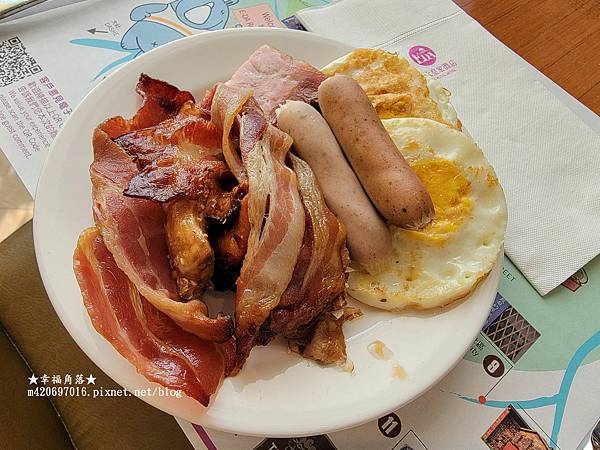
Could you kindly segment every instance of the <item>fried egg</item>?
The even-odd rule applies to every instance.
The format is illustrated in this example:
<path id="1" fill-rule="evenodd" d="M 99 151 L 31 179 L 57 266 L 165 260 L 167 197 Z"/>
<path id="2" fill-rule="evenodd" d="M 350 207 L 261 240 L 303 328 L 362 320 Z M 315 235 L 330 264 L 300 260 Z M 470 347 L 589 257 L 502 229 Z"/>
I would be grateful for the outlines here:
<path id="1" fill-rule="evenodd" d="M 426 309 L 446 305 L 471 293 L 480 281 L 491 271 L 502 248 L 507 219 L 507 212 L 504 194 L 493 169 L 476 143 L 467 135 L 445 124 L 424 118 L 383 119 L 383 124 L 407 162 L 420 178 L 431 197 L 435 208 L 435 219 L 422 230 L 406 230 L 391 226 L 393 259 L 381 273 L 374 275 L 359 271 L 351 272 L 348 279 L 348 293 L 353 297 L 374 307 L 395 310 L 411 307 Z"/>
<path id="2" fill-rule="evenodd" d="M 461 125 L 456 112 L 449 100 L 451 93 L 437 81 L 428 79 L 418 70 L 410 65 L 408 61 L 394 53 L 390 53 L 380 49 L 362 48 L 354 51 L 342 57 L 323 68 L 322 72 L 329 76 L 340 74 L 349 76 L 356 80 L 367 94 L 381 119 L 409 117 L 419 117 L 431 119 L 461 130 Z"/>

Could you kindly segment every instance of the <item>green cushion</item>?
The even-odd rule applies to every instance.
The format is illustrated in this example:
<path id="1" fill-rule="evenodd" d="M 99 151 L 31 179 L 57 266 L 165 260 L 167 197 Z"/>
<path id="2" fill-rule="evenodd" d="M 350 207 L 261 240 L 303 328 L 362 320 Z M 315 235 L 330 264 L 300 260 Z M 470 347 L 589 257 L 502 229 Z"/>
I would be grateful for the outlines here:
<path id="1" fill-rule="evenodd" d="M 55 397 L 45 402 L 39 398 L 26 397 L 25 374 L 30 375 L 21 361 L 20 371 L 14 384 L 8 383 L 1 384 L 3 403 L 0 442 L 18 442 L 23 438 L 22 445 L 10 446 L 6 448 L 29 448 L 27 439 L 35 439 L 39 444 L 38 448 L 65 447 L 67 433 L 79 450 L 103 448 L 120 449 L 190 449 L 191 445 L 172 416 L 165 414 L 134 397 Z M 96 386 L 114 390 L 120 387 L 99 369 L 79 348 L 64 328 L 53 309 L 44 289 L 35 261 L 32 237 L 32 225 L 30 221 L 0 245 L 0 322 L 35 375 L 70 374 L 74 376 L 79 373 L 96 377 Z M 50 402 L 62 420 L 66 431 L 57 429 L 57 417 L 51 418 L 48 407 Z"/>

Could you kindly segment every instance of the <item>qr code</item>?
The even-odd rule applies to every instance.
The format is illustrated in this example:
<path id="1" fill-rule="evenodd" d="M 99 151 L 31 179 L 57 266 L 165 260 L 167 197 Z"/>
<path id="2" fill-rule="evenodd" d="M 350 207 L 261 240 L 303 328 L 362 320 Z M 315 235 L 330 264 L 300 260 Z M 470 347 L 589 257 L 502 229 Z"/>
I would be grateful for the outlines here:
<path id="1" fill-rule="evenodd" d="M 31 76 L 42 71 L 42 69 L 33 57 L 28 54 L 25 47 L 22 42 L 17 36 L 16 37 L 0 42 L 0 60 L 2 63 L 0 66 L 0 87 L 5 87 L 15 82 Z"/>

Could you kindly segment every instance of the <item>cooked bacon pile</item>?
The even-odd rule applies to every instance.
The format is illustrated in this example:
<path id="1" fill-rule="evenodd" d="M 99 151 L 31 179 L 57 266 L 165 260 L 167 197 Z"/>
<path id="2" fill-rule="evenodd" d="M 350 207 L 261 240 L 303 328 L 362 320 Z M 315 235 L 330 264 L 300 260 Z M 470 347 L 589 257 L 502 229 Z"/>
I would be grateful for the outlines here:
<path id="1" fill-rule="evenodd" d="M 289 99 L 315 102 L 318 85 L 326 77 L 314 68 L 266 46 L 258 49 L 228 82 L 216 85 L 198 105 L 191 94 L 142 74 L 136 89 L 143 99 L 142 106 L 133 118 L 114 117 L 99 125 L 93 136 L 94 160 L 90 168 L 95 226 L 82 232 L 74 256 L 74 268 L 93 326 L 148 379 L 183 391 L 206 406 L 224 376 L 238 373 L 255 345 L 265 345 L 277 334 L 287 337 L 291 349 L 325 364 L 346 361 L 342 323 L 356 313 L 346 306 L 344 295 L 348 257 L 344 227 L 328 208 L 309 165 L 289 152 L 293 140 L 271 124 L 276 106 Z M 220 313 L 211 317 L 201 295 L 210 287 L 235 290 L 235 318 Z"/>

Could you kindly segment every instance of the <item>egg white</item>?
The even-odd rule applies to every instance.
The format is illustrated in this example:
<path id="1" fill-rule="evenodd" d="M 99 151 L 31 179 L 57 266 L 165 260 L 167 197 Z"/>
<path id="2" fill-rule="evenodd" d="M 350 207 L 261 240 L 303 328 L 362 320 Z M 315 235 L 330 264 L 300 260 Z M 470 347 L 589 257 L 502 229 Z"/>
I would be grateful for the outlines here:
<path id="1" fill-rule="evenodd" d="M 411 70 L 414 69 L 412 77 L 409 84 L 410 88 L 416 90 L 422 90 L 425 83 L 428 91 L 426 94 L 436 105 L 443 120 L 460 130 L 462 126 L 458 118 L 457 112 L 450 101 L 451 93 L 440 82 L 429 77 L 424 74 L 417 68 L 411 65 Z M 354 68 L 346 71 L 342 70 L 343 66 L 353 58 L 354 51 L 333 61 L 320 70 L 329 73 L 343 74 L 355 78 L 360 77 L 366 70 L 380 71 L 385 74 L 385 68 L 382 60 L 375 60 L 370 66 Z M 414 102 L 418 100 L 413 97 Z M 397 55 L 395 56 L 400 59 Z"/>
<path id="2" fill-rule="evenodd" d="M 359 271 L 350 272 L 348 282 L 348 293 L 358 300 L 375 307 L 392 310 L 399 310 L 409 307 L 425 309 L 446 305 L 471 293 L 477 285 L 492 269 L 503 244 L 507 220 L 507 212 L 504 194 L 492 168 L 481 150 L 469 136 L 449 126 L 432 120 L 419 118 L 399 118 L 382 121 L 396 145 L 409 164 L 435 159 L 442 159 L 451 162 L 470 184 L 470 206 L 467 217 L 462 217 L 458 226 L 442 242 L 420 238 L 413 232 L 390 226 L 393 244 L 393 260 L 378 276 Z"/>
<path id="3" fill-rule="evenodd" d="M 450 101 L 451 93 L 438 81 L 427 77 L 427 83 L 429 91 L 429 96 L 436 104 L 444 120 L 460 130 L 462 126 L 458 118 L 458 115 L 454 107 Z"/>

